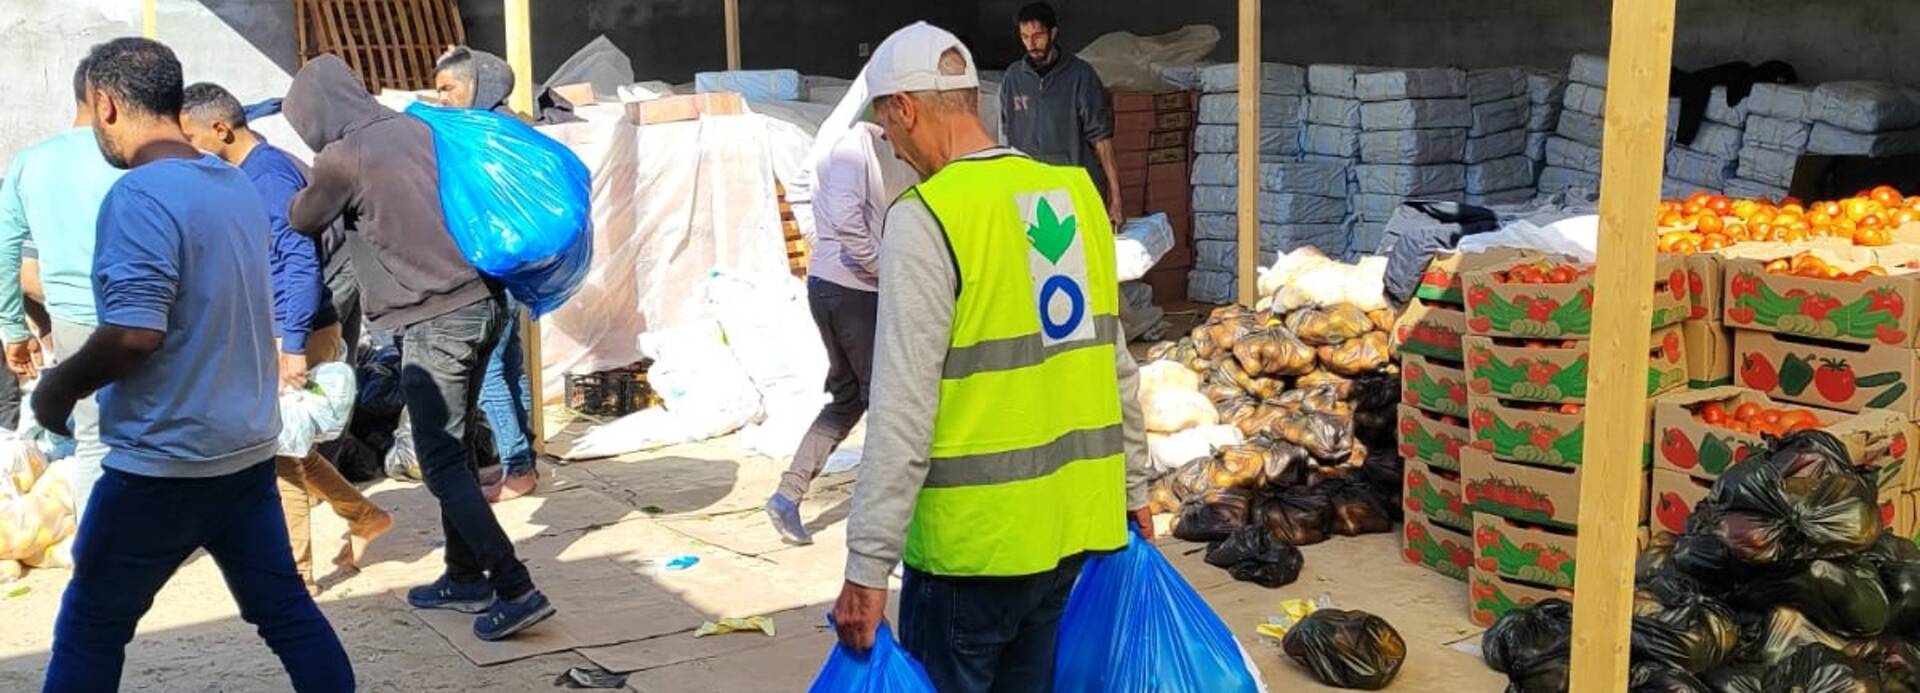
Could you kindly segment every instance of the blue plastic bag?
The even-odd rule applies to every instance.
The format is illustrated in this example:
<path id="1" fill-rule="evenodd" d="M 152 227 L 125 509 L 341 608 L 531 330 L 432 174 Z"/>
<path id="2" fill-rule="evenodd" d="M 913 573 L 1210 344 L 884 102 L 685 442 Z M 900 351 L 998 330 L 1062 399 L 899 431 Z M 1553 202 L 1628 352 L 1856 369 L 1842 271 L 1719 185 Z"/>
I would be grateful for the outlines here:
<path id="1" fill-rule="evenodd" d="M 1059 626 L 1054 677 L 1055 693 L 1253 693 L 1264 690 L 1247 656 L 1225 624 L 1155 548 L 1134 535 L 1126 548 L 1114 554 L 1088 559 L 1072 591 Z"/>
<path id="2" fill-rule="evenodd" d="M 468 261 L 479 271 L 498 280 L 538 318 L 558 308 L 582 286 L 592 261 L 590 172 L 568 148 L 516 119 L 487 111 L 441 108 L 415 102 L 405 112 L 424 121 L 433 131 L 443 212 L 450 234 Z"/>
<path id="3" fill-rule="evenodd" d="M 809 689 L 810 693 L 937 693 L 924 668 L 899 646 L 885 622 L 878 627 L 873 647 L 864 657 L 854 654 L 839 643 L 835 645 L 825 665 Z"/>

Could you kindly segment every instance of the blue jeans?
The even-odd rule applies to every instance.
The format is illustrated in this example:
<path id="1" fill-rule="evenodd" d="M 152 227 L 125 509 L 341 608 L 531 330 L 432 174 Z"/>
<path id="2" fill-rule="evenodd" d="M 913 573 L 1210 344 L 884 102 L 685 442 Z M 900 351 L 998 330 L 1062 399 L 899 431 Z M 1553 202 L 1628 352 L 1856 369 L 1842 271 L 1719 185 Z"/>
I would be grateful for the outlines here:
<path id="1" fill-rule="evenodd" d="M 924 666 L 936 690 L 946 693 L 1042 693 L 1052 690 L 1056 639 L 1060 617 L 1086 556 L 1069 557 L 1053 570 L 1030 576 L 1006 578 L 955 578 L 932 575 L 907 567 L 904 572 L 899 609 L 901 646 Z"/>
<path id="2" fill-rule="evenodd" d="M 218 565 L 245 621 L 253 625 L 282 662 L 296 691 L 351 691 L 356 687 L 352 667 L 330 624 L 307 593 L 294 564 L 275 481 L 274 462 L 267 461 L 225 477 L 187 479 L 142 477 L 108 468 L 95 487 L 75 544 L 75 567 L 55 623 L 53 648 L 44 688 L 48 692 L 118 691 L 128 643 L 159 590 L 196 550 L 204 548 Z"/>
<path id="3" fill-rule="evenodd" d="M 478 403 L 491 428 L 497 453 L 502 461 L 503 471 L 509 474 L 526 474 L 534 471 L 535 459 L 529 441 L 530 388 L 525 371 L 517 320 L 521 307 L 515 300 L 507 298 L 508 313 L 502 336 L 489 355 Z"/>

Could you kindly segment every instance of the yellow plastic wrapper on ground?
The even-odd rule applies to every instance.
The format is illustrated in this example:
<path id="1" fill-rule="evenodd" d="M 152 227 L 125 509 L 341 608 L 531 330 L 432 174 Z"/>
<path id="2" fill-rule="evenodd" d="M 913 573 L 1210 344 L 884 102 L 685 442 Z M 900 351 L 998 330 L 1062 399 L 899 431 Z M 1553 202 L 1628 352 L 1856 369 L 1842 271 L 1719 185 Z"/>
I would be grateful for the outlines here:
<path id="1" fill-rule="evenodd" d="M 716 621 L 709 621 L 702 624 L 694 633 L 695 638 L 749 631 L 759 631 L 770 637 L 776 636 L 775 624 L 772 618 L 765 616 L 754 616 L 745 618 L 723 618 Z"/>

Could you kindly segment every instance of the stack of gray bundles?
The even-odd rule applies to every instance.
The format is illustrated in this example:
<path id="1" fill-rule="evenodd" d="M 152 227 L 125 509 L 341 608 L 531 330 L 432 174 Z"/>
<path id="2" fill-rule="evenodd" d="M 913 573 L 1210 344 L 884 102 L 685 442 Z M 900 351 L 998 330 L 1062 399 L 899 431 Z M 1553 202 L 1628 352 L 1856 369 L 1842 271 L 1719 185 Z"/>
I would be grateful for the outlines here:
<path id="1" fill-rule="evenodd" d="M 1799 157 L 1807 152 L 1813 127 L 1814 88 L 1810 86 L 1761 83 L 1754 85 L 1752 92 L 1742 104 L 1749 111 L 1735 177 L 1728 181 L 1725 192 L 1732 197 L 1777 200 L 1787 195 Z"/>
<path id="2" fill-rule="evenodd" d="M 1467 74 L 1468 96 L 1472 106 L 1472 116 L 1463 159 L 1466 164 L 1466 202 L 1482 206 L 1520 203 L 1531 199 L 1535 193 L 1535 164 L 1527 155 L 1528 127 L 1531 118 L 1532 106 L 1528 92 L 1528 75 L 1521 67 L 1481 69 Z"/>
<path id="3" fill-rule="evenodd" d="M 1346 164 L 1332 161 L 1263 161 L 1259 168 L 1259 267 L 1270 266 L 1277 256 L 1310 244 L 1333 256 L 1345 251 L 1348 184 Z M 1194 236 L 1195 265 L 1189 274 L 1189 297 L 1198 302 L 1224 302 L 1230 299 L 1238 274 L 1237 155 L 1202 154 L 1196 157 L 1193 174 L 1195 219 Z"/>
<path id="4" fill-rule="evenodd" d="M 1544 167 L 1547 140 L 1553 136 L 1560 120 L 1567 83 L 1564 74 L 1530 67 L 1525 69 L 1526 91 L 1529 102 L 1526 147 L 1526 154 L 1534 163 L 1537 172 Z"/>
<path id="5" fill-rule="evenodd" d="M 1601 148 L 1604 129 L 1603 121 L 1607 67 L 1607 58 L 1578 53 L 1572 59 L 1554 137 L 1546 139 L 1542 159 L 1545 165 L 1540 174 L 1538 186 L 1541 194 L 1554 193 L 1569 189 L 1598 190 L 1601 167 Z"/>
<path id="6" fill-rule="evenodd" d="M 1751 96 L 1736 106 L 1730 105 L 1725 87 L 1714 87 L 1709 96 L 1704 119 L 1691 142 L 1682 143 L 1675 140 L 1666 155 L 1662 195 L 1664 199 L 1682 199 L 1700 191 L 1717 194 L 1725 191 L 1737 168 L 1744 139 L 1745 126 L 1752 100 Z M 1670 109 L 1670 131 L 1678 128 L 1678 108 Z"/>
<path id="7" fill-rule="evenodd" d="M 1876 157 L 1888 157 L 1920 153 L 1920 90 L 1899 85 L 1869 82 L 1837 82 L 1820 85 L 1813 93 L 1814 125 L 1809 138 L 1809 152 L 1819 154 Z"/>
<path id="8" fill-rule="evenodd" d="M 1395 209 L 1407 199 L 1464 201 L 1467 186 L 1466 150 L 1474 114 L 1468 95 L 1467 76 L 1463 71 L 1447 68 L 1400 68 L 1357 73 L 1355 94 L 1360 103 L 1359 164 L 1354 166 L 1353 225 L 1348 253 L 1373 254 Z"/>
<path id="9" fill-rule="evenodd" d="M 1260 130 L 1260 150 L 1263 156 L 1295 156 L 1299 154 L 1300 114 L 1305 86 L 1305 70 L 1296 66 L 1267 63 L 1261 65 Z M 1194 152 L 1226 154 L 1237 151 L 1238 103 L 1238 64 L 1228 63 L 1203 68 L 1200 72 L 1202 95 L 1199 102 L 1198 123 L 1194 136 Z"/>

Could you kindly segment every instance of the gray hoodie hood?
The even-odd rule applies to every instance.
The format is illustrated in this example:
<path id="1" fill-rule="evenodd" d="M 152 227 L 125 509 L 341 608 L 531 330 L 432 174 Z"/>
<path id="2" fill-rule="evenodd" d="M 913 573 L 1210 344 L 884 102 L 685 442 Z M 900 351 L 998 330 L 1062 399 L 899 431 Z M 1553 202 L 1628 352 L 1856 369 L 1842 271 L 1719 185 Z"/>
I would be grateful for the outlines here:
<path id="1" fill-rule="evenodd" d="M 384 119 L 398 117 L 396 113 L 375 101 L 358 78 L 340 57 L 329 54 L 320 56 L 306 63 L 295 76 L 282 105 L 287 121 L 310 149 L 316 153 L 350 133 Z"/>
<path id="2" fill-rule="evenodd" d="M 478 50 L 470 50 L 474 69 L 473 101 L 472 108 L 478 110 L 488 110 L 510 114 L 510 108 L 505 104 L 515 85 L 514 76 L 510 66 L 506 61 L 493 54 Z"/>

